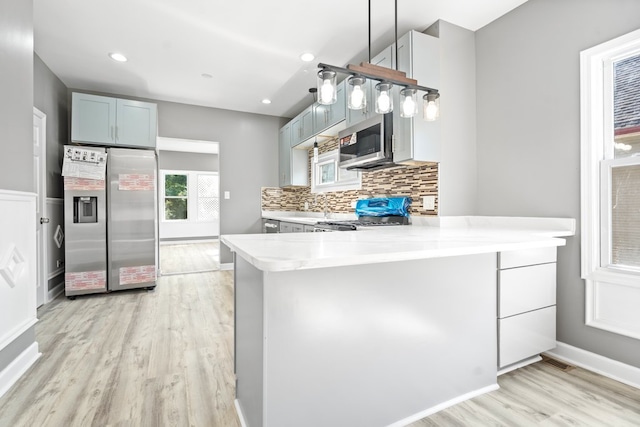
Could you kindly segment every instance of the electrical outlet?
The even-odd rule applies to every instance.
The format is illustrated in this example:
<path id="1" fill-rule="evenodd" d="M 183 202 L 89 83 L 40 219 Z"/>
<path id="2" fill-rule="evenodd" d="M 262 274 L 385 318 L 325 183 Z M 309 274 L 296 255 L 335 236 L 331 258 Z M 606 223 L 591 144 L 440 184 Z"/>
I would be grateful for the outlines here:
<path id="1" fill-rule="evenodd" d="M 435 196 L 423 196 L 423 209 L 426 210 L 434 211 L 435 209 Z"/>
<path id="2" fill-rule="evenodd" d="M 309 204 L 306 200 L 304 203 L 304 209 L 306 212 L 309 208 Z"/>
<path id="3" fill-rule="evenodd" d="M 355 209 L 357 204 L 357 200 L 353 200 L 352 202 L 351 200 L 351 208 L 354 209 Z"/>

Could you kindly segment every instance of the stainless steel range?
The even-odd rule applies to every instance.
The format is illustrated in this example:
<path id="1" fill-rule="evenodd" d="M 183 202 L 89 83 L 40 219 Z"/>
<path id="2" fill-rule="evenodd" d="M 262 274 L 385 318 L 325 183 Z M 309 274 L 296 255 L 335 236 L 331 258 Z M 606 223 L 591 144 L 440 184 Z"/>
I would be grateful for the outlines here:
<path id="1" fill-rule="evenodd" d="M 336 221 L 332 220 L 318 222 L 315 226 L 314 231 L 352 231 L 367 227 L 395 226 L 402 225 L 410 225 L 410 219 L 408 213 L 408 209 L 412 200 L 406 197 L 399 197 L 395 198 L 376 198 L 359 200 L 356 205 L 356 214 L 359 218 L 355 220 Z"/>
<path id="2" fill-rule="evenodd" d="M 387 226 L 410 225 L 410 221 L 409 217 L 399 216 L 371 217 L 363 216 L 356 220 L 332 221 L 322 221 L 317 223 L 314 227 L 314 231 L 322 232 L 323 231 L 352 231 L 367 227 L 380 227 Z"/>

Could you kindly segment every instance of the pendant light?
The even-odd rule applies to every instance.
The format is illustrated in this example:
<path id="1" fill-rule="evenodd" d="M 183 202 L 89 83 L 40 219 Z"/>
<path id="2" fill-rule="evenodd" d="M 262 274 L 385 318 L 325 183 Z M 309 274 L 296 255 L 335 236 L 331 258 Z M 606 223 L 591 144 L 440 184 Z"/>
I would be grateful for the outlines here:
<path id="1" fill-rule="evenodd" d="M 375 112 L 379 114 L 384 114 L 389 113 L 393 111 L 393 100 L 391 90 L 393 88 L 393 84 L 385 82 L 381 82 L 376 85 L 376 95 Z"/>
<path id="2" fill-rule="evenodd" d="M 366 78 L 359 76 L 355 75 L 349 77 L 347 81 L 347 104 L 349 109 L 356 110 L 360 110 L 366 107 L 366 95 L 365 90 Z"/>
<path id="3" fill-rule="evenodd" d="M 400 91 L 400 116 L 404 118 L 409 118 L 413 117 L 417 114 L 418 110 L 417 95 L 416 97 L 417 90 L 410 88 L 405 88 Z"/>
<path id="4" fill-rule="evenodd" d="M 319 156 L 318 149 L 318 145 L 317 140 L 314 141 L 313 150 L 313 163 L 316 164 L 318 163 L 318 154 Z"/>
<path id="5" fill-rule="evenodd" d="M 429 92 L 423 96 L 423 119 L 426 121 L 436 121 L 439 117 L 440 108 L 439 93 Z"/>
<path id="6" fill-rule="evenodd" d="M 439 118 L 439 99 L 440 95 L 437 89 L 419 85 L 417 80 L 408 78 L 405 73 L 398 70 L 398 60 L 396 59 L 396 70 L 371 64 L 371 0 L 368 0 L 368 9 L 369 62 L 358 65 L 350 64 L 345 68 L 320 63 L 317 82 L 318 102 L 324 105 L 334 104 L 337 100 L 337 73 L 350 75 L 346 80 L 347 100 L 347 108 L 354 110 L 360 110 L 365 108 L 367 104 L 367 94 L 366 87 L 367 79 L 377 82 L 375 86 L 375 112 L 379 114 L 386 114 L 392 112 L 394 107 L 392 89 L 394 85 L 400 87 L 400 116 L 404 118 L 411 118 L 416 116 L 418 112 L 417 91 L 426 92 L 423 96 L 423 118 L 427 121 L 433 121 Z M 397 8 L 398 1 L 395 0 L 395 33 L 396 57 L 398 59 Z"/>
<path id="7" fill-rule="evenodd" d="M 318 91 L 318 102 L 323 105 L 329 105 L 334 104 L 337 100 L 337 72 L 330 70 L 320 70 L 317 75 L 318 75 L 317 85 Z"/>

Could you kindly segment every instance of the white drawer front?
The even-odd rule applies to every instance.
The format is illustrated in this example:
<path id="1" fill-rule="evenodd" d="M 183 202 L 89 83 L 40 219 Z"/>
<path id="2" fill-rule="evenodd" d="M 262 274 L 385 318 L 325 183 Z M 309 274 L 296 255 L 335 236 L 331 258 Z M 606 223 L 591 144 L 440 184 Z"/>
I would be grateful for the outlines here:
<path id="1" fill-rule="evenodd" d="M 504 269 L 552 262 L 556 262 L 557 247 L 547 247 L 545 248 L 538 248 L 522 250 L 501 252 L 499 255 L 499 269 Z"/>
<path id="2" fill-rule="evenodd" d="M 549 306 L 556 304 L 556 263 L 550 263 L 499 271 L 499 291 L 498 295 L 499 301 L 498 305 L 499 309 L 498 317 L 502 318 Z"/>
<path id="3" fill-rule="evenodd" d="M 556 346 L 556 307 L 553 306 L 504 319 L 498 320 L 499 338 L 499 356 L 498 365 L 501 368 L 551 349 Z"/>

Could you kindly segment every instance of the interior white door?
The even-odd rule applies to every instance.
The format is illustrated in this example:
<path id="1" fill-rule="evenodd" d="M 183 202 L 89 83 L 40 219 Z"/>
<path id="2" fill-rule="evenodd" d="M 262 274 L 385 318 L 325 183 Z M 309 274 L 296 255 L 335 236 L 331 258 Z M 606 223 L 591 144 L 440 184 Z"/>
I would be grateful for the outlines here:
<path id="1" fill-rule="evenodd" d="M 47 225 L 49 221 L 46 211 L 46 115 L 38 109 L 34 107 L 33 120 L 33 133 L 34 173 L 35 191 L 37 195 L 36 201 L 37 219 L 36 227 L 37 275 L 36 301 L 38 307 L 47 302 L 48 287 L 47 266 L 47 257 L 46 238 L 48 229 Z"/>

